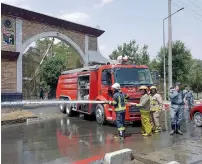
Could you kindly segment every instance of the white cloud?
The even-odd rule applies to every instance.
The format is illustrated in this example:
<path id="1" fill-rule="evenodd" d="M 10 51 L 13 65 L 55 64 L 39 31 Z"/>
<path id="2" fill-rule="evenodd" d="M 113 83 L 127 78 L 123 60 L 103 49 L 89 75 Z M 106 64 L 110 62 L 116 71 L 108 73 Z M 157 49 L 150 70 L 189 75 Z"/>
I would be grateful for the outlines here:
<path id="1" fill-rule="evenodd" d="M 95 4 L 94 7 L 97 8 L 103 7 L 103 6 L 111 3 L 115 0 L 101 0 L 102 1 L 98 4 Z"/>
<path id="2" fill-rule="evenodd" d="M 113 2 L 113 0 L 102 0 L 103 5 L 104 4 L 108 4 Z"/>
<path id="3" fill-rule="evenodd" d="M 90 15 L 87 14 L 82 12 L 77 12 L 73 13 L 65 13 L 60 16 L 60 18 L 73 22 L 78 23 L 85 23 L 89 21 L 90 19 Z"/>

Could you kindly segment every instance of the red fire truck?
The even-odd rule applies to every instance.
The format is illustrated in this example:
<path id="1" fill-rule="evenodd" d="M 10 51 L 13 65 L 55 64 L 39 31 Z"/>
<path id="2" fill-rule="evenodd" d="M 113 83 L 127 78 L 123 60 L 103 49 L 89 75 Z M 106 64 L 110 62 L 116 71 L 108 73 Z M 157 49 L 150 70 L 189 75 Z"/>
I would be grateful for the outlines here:
<path id="1" fill-rule="evenodd" d="M 140 119 L 140 113 L 139 108 L 132 104 L 139 102 L 141 95 L 138 91 L 138 87 L 142 85 L 151 86 L 153 83 L 150 71 L 147 66 L 143 65 L 138 65 L 116 64 L 118 65 L 111 64 L 106 65 L 96 66 L 91 66 L 62 72 L 62 73 L 59 77 L 56 94 L 57 99 L 66 101 L 71 100 L 90 100 L 107 101 L 112 100 L 112 89 L 111 87 L 113 83 L 119 83 L 123 92 L 129 94 L 129 99 L 126 108 L 126 115 L 125 117 L 126 121 L 134 122 Z M 116 115 L 113 106 L 106 104 L 60 104 L 59 107 L 62 113 L 66 113 L 69 117 L 74 115 L 76 113 L 82 113 L 86 116 L 91 115 L 95 115 L 98 124 L 103 124 L 109 121 L 116 121 Z"/>

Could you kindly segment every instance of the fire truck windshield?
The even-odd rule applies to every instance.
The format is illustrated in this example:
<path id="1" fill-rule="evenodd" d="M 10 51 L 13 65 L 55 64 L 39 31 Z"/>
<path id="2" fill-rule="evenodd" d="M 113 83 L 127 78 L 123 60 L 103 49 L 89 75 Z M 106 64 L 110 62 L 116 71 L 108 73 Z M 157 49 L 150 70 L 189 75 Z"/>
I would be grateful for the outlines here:
<path id="1" fill-rule="evenodd" d="M 150 69 L 140 68 L 119 68 L 121 69 L 116 69 L 114 73 L 115 77 L 115 82 L 119 83 L 121 85 L 152 85 L 153 83 L 150 71 L 148 70 Z"/>

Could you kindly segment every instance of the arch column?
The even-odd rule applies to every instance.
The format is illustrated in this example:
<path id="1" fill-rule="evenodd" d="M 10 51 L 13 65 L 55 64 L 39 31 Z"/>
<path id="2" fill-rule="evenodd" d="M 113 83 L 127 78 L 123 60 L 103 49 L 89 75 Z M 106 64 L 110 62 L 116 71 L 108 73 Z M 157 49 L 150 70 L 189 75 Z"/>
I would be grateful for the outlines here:
<path id="1" fill-rule="evenodd" d="M 22 20 L 17 18 L 16 19 L 16 52 L 20 52 L 20 54 L 17 60 L 17 72 L 16 70 L 17 76 L 17 87 L 16 89 L 18 93 L 22 93 L 22 87 L 23 79 L 22 72 L 23 74 L 22 67 Z"/>

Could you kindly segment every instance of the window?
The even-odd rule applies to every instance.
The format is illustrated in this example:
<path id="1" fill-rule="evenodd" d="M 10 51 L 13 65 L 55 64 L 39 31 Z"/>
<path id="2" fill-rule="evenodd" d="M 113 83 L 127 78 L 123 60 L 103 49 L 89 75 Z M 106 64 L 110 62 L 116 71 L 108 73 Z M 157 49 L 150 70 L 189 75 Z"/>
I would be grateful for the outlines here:
<path id="1" fill-rule="evenodd" d="M 106 69 L 108 70 L 103 70 L 102 73 L 102 84 L 105 85 L 111 86 L 112 85 L 111 76 L 110 70 Z"/>
<path id="2" fill-rule="evenodd" d="M 152 78 L 150 73 L 149 69 L 137 68 L 120 68 L 115 71 L 115 82 L 119 83 L 121 85 L 148 85 L 153 84 Z"/>

